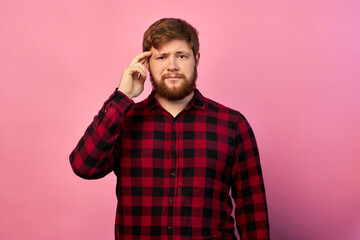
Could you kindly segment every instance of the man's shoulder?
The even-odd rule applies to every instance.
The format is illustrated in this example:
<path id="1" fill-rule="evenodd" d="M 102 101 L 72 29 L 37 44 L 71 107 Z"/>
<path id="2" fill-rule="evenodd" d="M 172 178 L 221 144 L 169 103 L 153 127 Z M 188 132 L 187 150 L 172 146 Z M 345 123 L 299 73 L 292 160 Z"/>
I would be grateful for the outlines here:
<path id="1" fill-rule="evenodd" d="M 239 112 L 241 111 L 236 110 L 216 101 L 206 97 L 204 97 L 204 98 L 207 103 L 208 110 L 214 112 L 218 113 L 227 114 L 230 116 L 238 117 L 243 115 Z"/>
<path id="2" fill-rule="evenodd" d="M 139 111 L 144 110 L 147 104 L 147 100 L 148 102 L 147 98 L 145 99 L 135 103 L 133 109 Z"/>
<path id="3" fill-rule="evenodd" d="M 246 128 L 250 128 L 249 122 L 248 121 L 244 115 L 239 111 L 232 108 L 226 106 L 218 102 L 208 98 L 204 98 L 207 103 L 208 115 L 211 115 L 216 118 L 218 123 L 220 119 L 222 122 L 226 122 L 228 127 L 232 129 L 236 129 L 240 126 L 246 126 Z"/>

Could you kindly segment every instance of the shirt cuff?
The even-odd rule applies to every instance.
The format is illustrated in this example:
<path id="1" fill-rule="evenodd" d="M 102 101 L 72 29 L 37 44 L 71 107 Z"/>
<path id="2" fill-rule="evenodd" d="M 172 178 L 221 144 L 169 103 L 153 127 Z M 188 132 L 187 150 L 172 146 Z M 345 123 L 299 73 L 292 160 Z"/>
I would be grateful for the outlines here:
<path id="1" fill-rule="evenodd" d="M 114 92 L 112 94 L 106 101 L 101 111 L 105 113 L 109 107 L 114 107 L 118 109 L 121 113 L 125 113 L 129 111 L 131 107 L 136 103 L 128 97 L 123 93 L 116 88 Z"/>

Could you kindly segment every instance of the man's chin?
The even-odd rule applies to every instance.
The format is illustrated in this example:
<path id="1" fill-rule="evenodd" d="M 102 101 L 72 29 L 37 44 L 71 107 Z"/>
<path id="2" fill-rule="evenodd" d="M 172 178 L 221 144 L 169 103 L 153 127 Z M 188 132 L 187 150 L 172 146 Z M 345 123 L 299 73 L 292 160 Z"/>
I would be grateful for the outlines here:
<path id="1" fill-rule="evenodd" d="M 174 87 L 170 88 L 168 88 L 156 89 L 156 93 L 158 96 L 166 99 L 172 101 L 182 100 L 183 99 L 189 95 L 194 91 L 194 88 L 192 89 L 189 88 L 185 89 L 178 88 Z"/>
<path id="2" fill-rule="evenodd" d="M 181 82 L 174 82 L 166 83 L 165 81 L 165 86 L 163 86 L 165 91 L 168 92 L 173 93 L 180 92 L 184 90 L 184 84 Z"/>

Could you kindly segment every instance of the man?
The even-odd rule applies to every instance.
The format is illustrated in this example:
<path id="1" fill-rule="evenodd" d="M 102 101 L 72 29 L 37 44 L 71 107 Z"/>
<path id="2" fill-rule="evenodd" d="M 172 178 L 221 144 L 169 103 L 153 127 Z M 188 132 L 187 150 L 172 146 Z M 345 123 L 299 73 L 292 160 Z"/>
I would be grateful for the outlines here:
<path id="1" fill-rule="evenodd" d="M 117 89 L 106 102 L 87 130 L 70 156 L 71 167 L 78 176 L 88 179 L 102 178 L 113 170 L 117 177 L 117 206 L 115 232 L 116 239 L 234 239 L 234 220 L 231 215 L 233 207 L 229 190 L 235 202 L 235 219 L 237 228 L 242 239 L 269 239 L 267 208 L 258 151 L 254 135 L 246 119 L 239 113 L 202 96 L 195 86 L 200 55 L 197 30 L 181 19 L 161 19 L 150 26 L 143 36 L 143 53 L 136 56 L 124 71 Z M 147 68 L 154 89 L 147 99 L 135 104 L 132 99 L 142 94 Z"/>

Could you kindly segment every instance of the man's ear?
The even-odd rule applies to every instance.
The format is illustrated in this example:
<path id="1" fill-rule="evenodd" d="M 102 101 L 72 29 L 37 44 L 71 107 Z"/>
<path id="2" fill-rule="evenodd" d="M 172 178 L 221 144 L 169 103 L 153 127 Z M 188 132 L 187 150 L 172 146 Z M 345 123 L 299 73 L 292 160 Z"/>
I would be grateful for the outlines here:
<path id="1" fill-rule="evenodd" d="M 198 66 L 200 57 L 200 53 L 197 53 L 196 58 L 195 56 L 196 62 L 196 66 Z"/>

